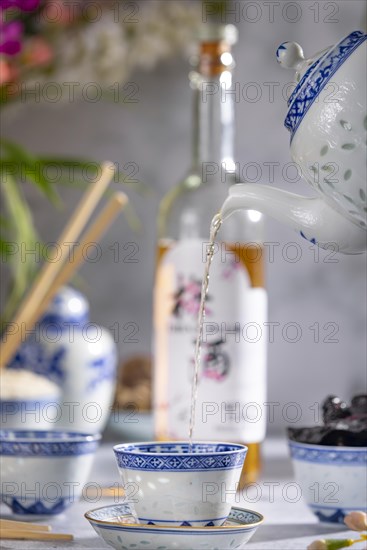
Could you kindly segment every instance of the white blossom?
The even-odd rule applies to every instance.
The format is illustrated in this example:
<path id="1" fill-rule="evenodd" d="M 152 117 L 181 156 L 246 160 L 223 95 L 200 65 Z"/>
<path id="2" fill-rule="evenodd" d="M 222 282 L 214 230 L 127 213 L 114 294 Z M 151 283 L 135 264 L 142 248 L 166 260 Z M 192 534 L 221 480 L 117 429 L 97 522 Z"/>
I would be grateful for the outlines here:
<path id="1" fill-rule="evenodd" d="M 49 28 L 47 36 L 54 53 L 54 63 L 51 71 L 32 71 L 24 84 L 28 87 L 38 83 L 45 85 L 50 82 L 58 84 L 60 88 L 69 93 L 71 83 L 75 83 L 73 88 L 76 96 L 87 84 L 94 83 L 102 90 L 107 90 L 117 83 L 122 84 L 128 80 L 135 68 L 151 70 L 161 61 L 178 54 L 188 52 L 201 20 L 200 3 L 187 0 L 144 0 L 137 3 L 138 9 L 134 19 L 118 17 L 106 0 L 103 1 L 101 17 L 92 22 L 85 21 L 69 27 Z"/>

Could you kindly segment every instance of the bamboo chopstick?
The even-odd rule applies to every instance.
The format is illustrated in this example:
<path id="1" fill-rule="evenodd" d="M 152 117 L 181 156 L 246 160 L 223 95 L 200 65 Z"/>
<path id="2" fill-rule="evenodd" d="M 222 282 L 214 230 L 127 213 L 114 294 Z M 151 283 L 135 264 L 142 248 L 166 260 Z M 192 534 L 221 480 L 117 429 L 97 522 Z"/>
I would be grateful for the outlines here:
<path id="1" fill-rule="evenodd" d="M 88 488 L 87 494 L 82 496 L 87 499 L 102 498 L 117 498 L 126 496 L 125 490 L 120 486 L 116 487 L 110 486 L 112 487 L 101 487 L 99 488 L 92 486 Z"/>
<path id="2" fill-rule="evenodd" d="M 127 196 L 121 192 L 116 192 L 111 198 L 88 230 L 86 232 L 82 240 L 73 253 L 73 261 L 68 261 L 61 269 L 39 307 L 35 312 L 31 320 L 33 325 L 46 310 L 49 303 L 57 292 L 59 288 L 68 282 L 76 271 L 84 261 L 84 252 L 87 246 L 92 243 L 98 241 L 112 223 L 118 214 L 128 201 Z"/>
<path id="3" fill-rule="evenodd" d="M 109 487 L 103 487 L 101 490 L 101 497 L 104 498 L 111 498 L 124 497 L 126 496 L 125 491 L 122 487 L 113 487 L 107 488 Z"/>
<path id="4" fill-rule="evenodd" d="M 36 531 L 12 529 L 0 529 L 0 539 L 7 540 L 34 540 L 63 541 L 72 541 L 74 537 L 70 534 L 56 533 L 51 533 L 43 531 Z"/>
<path id="5" fill-rule="evenodd" d="M 100 178 L 86 191 L 58 240 L 57 245 L 61 248 L 59 261 L 55 262 L 46 262 L 41 269 L 30 290 L 21 304 L 13 323 L 18 330 L 6 333 L 1 347 L 0 362 L 0 368 L 5 366 L 12 357 L 21 341 L 22 333 L 21 327 L 24 326 L 29 330 L 33 327 L 30 322 L 36 311 L 48 292 L 54 280 L 66 259 L 69 254 L 69 247 L 63 245 L 76 242 L 112 178 L 114 173 L 114 167 L 113 163 L 107 162 L 102 165 L 102 170 Z"/>
<path id="6" fill-rule="evenodd" d="M 51 531 L 51 527 L 48 525 L 41 525 L 29 522 L 25 522 L 13 520 L 5 520 L 0 518 L 0 531 L 6 529 L 13 529 L 18 528 L 23 531 L 23 530 L 34 531 L 40 531 L 47 532 Z"/>

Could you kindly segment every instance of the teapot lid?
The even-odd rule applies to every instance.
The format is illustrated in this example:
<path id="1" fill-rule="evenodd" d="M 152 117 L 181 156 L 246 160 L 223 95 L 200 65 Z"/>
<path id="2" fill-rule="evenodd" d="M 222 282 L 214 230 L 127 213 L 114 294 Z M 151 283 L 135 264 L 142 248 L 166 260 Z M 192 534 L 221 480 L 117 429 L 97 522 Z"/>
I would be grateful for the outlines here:
<path id="1" fill-rule="evenodd" d="M 276 53 L 278 61 L 282 67 L 296 69 L 296 77 L 297 85 L 290 97 L 288 101 L 288 105 L 289 109 L 285 121 L 285 126 L 291 133 L 291 140 L 306 113 L 327 83 L 337 70 L 353 52 L 367 37 L 367 35 L 361 31 L 354 31 L 343 39 L 336 45 L 325 49 L 319 52 L 309 59 L 304 59 L 303 49 L 299 44 L 292 42 L 285 42 L 279 46 Z"/>

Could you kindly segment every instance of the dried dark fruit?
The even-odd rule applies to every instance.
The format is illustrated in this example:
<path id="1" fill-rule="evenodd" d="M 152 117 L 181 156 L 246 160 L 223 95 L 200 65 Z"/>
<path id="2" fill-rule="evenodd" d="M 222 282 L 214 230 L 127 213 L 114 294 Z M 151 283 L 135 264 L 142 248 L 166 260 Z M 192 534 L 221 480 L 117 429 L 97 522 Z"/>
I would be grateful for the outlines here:
<path id="1" fill-rule="evenodd" d="M 362 395 L 357 395 L 352 398 L 351 403 L 351 408 L 352 414 L 367 414 L 367 395 L 365 394 L 360 394 Z"/>
<path id="2" fill-rule="evenodd" d="M 290 440 L 302 443 L 307 443 L 316 445 L 335 446 L 343 446 L 362 447 L 367 446 L 367 395 L 357 395 L 352 398 L 350 407 L 337 396 L 328 396 L 322 406 L 324 426 L 319 426 L 296 428 L 288 428 L 288 435 Z"/>
<path id="3" fill-rule="evenodd" d="M 322 406 L 323 418 L 324 423 L 327 424 L 332 421 L 343 418 L 349 416 L 351 412 L 346 403 L 336 396 L 330 396 L 325 399 Z"/>
<path id="4" fill-rule="evenodd" d="M 328 430 L 325 426 L 315 426 L 314 427 L 296 428 L 288 428 L 288 433 L 289 439 L 297 442 L 315 444 L 315 445 L 322 444 L 323 437 L 324 437 Z"/>

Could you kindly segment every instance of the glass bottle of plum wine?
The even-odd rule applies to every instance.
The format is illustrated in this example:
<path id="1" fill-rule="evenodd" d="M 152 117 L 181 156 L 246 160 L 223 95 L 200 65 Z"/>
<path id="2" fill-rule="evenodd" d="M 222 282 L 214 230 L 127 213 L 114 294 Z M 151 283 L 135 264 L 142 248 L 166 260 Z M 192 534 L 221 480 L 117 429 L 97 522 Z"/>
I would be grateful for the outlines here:
<path id="1" fill-rule="evenodd" d="M 193 134 L 192 165 L 186 176 L 162 200 L 159 213 L 157 263 L 154 296 L 154 400 L 155 434 L 158 440 L 184 440 L 188 438 L 191 407 L 191 390 L 193 381 L 195 344 L 202 283 L 211 221 L 227 196 L 229 186 L 239 182 L 240 165 L 235 163 L 233 154 L 235 89 L 232 80 L 233 60 L 231 49 L 237 38 L 237 29 L 231 25 L 205 25 L 200 40 L 197 67 L 189 74 L 193 97 Z M 248 451 L 239 486 L 257 479 L 260 467 L 260 444 L 265 435 L 266 369 L 266 346 L 265 331 L 267 299 L 264 283 L 263 220 L 260 212 L 248 210 L 236 213 L 223 223 L 218 236 L 211 270 L 203 335 L 193 440 L 239 442 L 248 445 Z"/>

